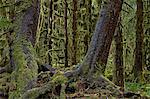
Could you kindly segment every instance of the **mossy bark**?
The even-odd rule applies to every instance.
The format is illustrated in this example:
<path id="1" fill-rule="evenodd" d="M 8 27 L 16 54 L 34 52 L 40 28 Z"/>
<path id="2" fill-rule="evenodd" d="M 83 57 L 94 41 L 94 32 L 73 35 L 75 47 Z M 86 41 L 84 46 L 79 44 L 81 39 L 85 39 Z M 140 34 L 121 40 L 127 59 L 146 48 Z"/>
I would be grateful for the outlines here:
<path id="1" fill-rule="evenodd" d="M 98 21 L 97 22 L 94 34 L 93 34 L 91 42 L 87 53 L 83 61 L 76 70 L 71 73 L 66 73 L 66 76 L 70 77 L 75 76 L 73 77 L 78 78 L 85 79 L 91 81 L 91 83 L 95 82 L 99 82 L 96 85 L 102 86 L 105 85 L 104 87 L 108 90 L 116 89 L 117 88 L 115 85 L 102 75 L 102 66 L 98 64 L 99 59 L 106 58 L 108 57 L 109 50 L 111 45 L 112 39 L 114 35 L 115 29 L 117 25 L 122 5 L 123 2 L 120 0 L 108 0 L 102 3 L 103 7 L 101 9 Z M 118 89 L 116 93 L 119 92 L 120 94 L 120 92 Z"/>
<path id="2" fill-rule="evenodd" d="M 124 73 L 123 58 L 123 40 L 121 25 L 120 27 L 121 17 L 118 23 L 118 26 L 115 32 L 114 38 L 115 42 L 115 65 L 113 75 L 113 80 L 116 85 L 120 86 L 122 91 L 124 90 Z"/>
<path id="3" fill-rule="evenodd" d="M 72 65 L 76 65 L 77 63 L 77 6 L 78 0 L 74 0 L 72 1 L 73 3 L 73 17 L 72 21 L 73 19 L 72 24 L 72 44 L 73 42 L 72 47 L 73 50 L 72 55 Z"/>
<path id="4" fill-rule="evenodd" d="M 135 56 L 135 60 L 133 70 L 134 75 L 136 83 L 137 82 L 143 82 L 144 79 L 143 74 L 143 41 L 144 35 L 143 31 L 144 33 L 143 26 L 143 20 L 144 22 L 143 15 L 143 2 L 142 0 L 138 0 L 136 1 L 137 5 L 137 9 L 136 13 L 137 17 L 136 28 L 136 41 Z"/>
<path id="5" fill-rule="evenodd" d="M 14 42 L 13 49 L 13 55 L 15 66 L 15 68 L 11 75 L 11 82 L 13 86 L 10 87 L 12 87 L 9 93 L 9 99 L 12 99 L 21 97 L 21 95 L 25 92 L 25 88 L 28 83 L 34 78 L 36 78 L 38 71 L 37 72 L 38 68 L 38 66 L 37 65 L 35 53 L 33 47 L 30 42 L 29 42 L 22 38 L 20 38 Z"/>
<path id="6" fill-rule="evenodd" d="M 19 99 L 23 94 L 26 90 L 26 87 L 29 82 L 37 77 L 38 70 L 37 59 L 36 53 L 34 47 L 33 48 L 35 41 L 35 36 L 37 27 L 38 13 L 38 0 L 33 1 L 33 2 L 30 0 L 26 2 L 25 1 L 21 1 L 21 4 L 17 6 L 16 12 L 18 12 L 15 16 L 16 18 L 14 24 L 14 30 L 16 34 L 15 40 L 13 41 L 12 50 L 12 54 L 14 65 L 15 66 L 11 67 L 13 70 L 13 72 L 11 74 L 11 85 L 9 91 L 9 99 Z"/>
<path id="7" fill-rule="evenodd" d="M 0 44 L 1 48 L 2 46 L 6 48 L 2 49 L 0 49 L 0 99 L 4 99 L 8 97 L 8 93 L 7 92 L 9 88 L 9 79 L 10 75 L 11 74 L 7 73 L 8 69 L 9 65 L 8 67 L 9 64 L 7 55 L 4 56 L 2 55 L 4 50 L 9 48 L 10 47 L 6 46 L 8 42 L 8 40 L 6 39 L 5 40 L 3 43 L 1 41 Z M 2 18 L 6 18 L 6 9 L 2 6 L 4 5 L 4 1 L 2 0 L 0 0 L 0 8 L 1 6 L 0 11 L 0 17 Z M 4 25 L 5 28 L 5 26 L 6 25 L 2 24 L 0 27 L 0 32 L 3 32 L 1 33 L 5 32 L 5 29 L 2 27 L 1 26 Z M 1 37 L 1 39 L 7 38 L 6 36 L 2 35 L 1 35 L 0 39 Z M 8 32 L 5 34 L 7 35 L 10 33 Z"/>
<path id="8" fill-rule="evenodd" d="M 102 5 L 104 6 L 101 8 L 99 18 L 97 22 L 94 34 L 93 34 L 91 42 L 87 53 L 83 61 L 79 67 L 78 72 L 80 74 L 82 73 L 84 75 L 93 75 L 93 72 L 98 71 L 98 72 L 102 72 L 104 70 L 100 69 L 103 67 L 97 65 L 98 60 L 104 57 L 104 55 L 106 59 L 108 56 L 109 51 L 111 44 L 112 40 L 118 20 L 122 5 L 122 1 L 120 0 L 107 0 L 109 1 L 104 1 Z"/>

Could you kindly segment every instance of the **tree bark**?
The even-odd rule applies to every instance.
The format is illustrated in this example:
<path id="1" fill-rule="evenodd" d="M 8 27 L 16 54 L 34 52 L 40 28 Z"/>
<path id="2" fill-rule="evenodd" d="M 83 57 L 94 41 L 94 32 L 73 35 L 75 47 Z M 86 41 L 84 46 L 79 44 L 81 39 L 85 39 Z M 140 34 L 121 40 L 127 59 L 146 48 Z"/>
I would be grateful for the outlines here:
<path id="1" fill-rule="evenodd" d="M 14 30 L 16 34 L 16 37 L 12 45 L 12 56 L 14 60 L 14 65 L 12 68 L 14 67 L 13 71 L 11 74 L 11 85 L 9 91 L 9 99 L 19 99 L 21 96 L 26 90 L 27 84 L 36 77 L 38 72 L 37 57 L 35 51 L 35 50 L 33 47 L 35 43 L 35 38 L 38 21 L 39 11 L 39 1 L 37 0 L 25 2 L 23 2 L 23 5 L 17 5 L 17 9 L 15 9 L 21 11 L 21 12 L 15 15 L 16 19 L 14 23 L 15 27 Z M 21 7 L 24 6 L 24 8 Z"/>
<path id="2" fill-rule="evenodd" d="M 124 74 L 123 59 L 123 42 L 122 37 L 123 39 L 122 34 L 122 30 L 120 24 L 120 20 L 118 23 L 118 27 L 116 29 L 114 37 L 115 43 L 115 47 L 116 45 L 115 50 L 115 61 L 114 76 L 114 83 L 119 86 L 120 86 L 120 87 L 123 92 L 124 88 Z"/>
<path id="3" fill-rule="evenodd" d="M 99 68 L 96 64 L 96 63 L 99 59 L 103 57 L 102 55 L 105 55 L 102 53 L 106 52 L 108 53 L 112 40 L 115 30 L 118 20 L 119 15 L 121 10 L 122 5 L 122 1 L 120 0 L 107 0 L 109 1 L 105 1 L 102 8 L 101 9 L 98 21 L 97 22 L 94 34 L 93 34 L 89 49 L 82 63 L 81 63 L 75 74 L 77 73 L 78 74 L 86 75 L 86 74 L 90 75 L 94 75 L 92 74 L 94 71 L 98 71 L 100 74 L 101 69 L 101 65 Z M 108 54 L 105 54 L 106 56 L 104 57 L 108 57 Z M 107 47 L 107 50 L 103 49 Z"/>
<path id="4" fill-rule="evenodd" d="M 83 77 L 91 75 L 94 77 L 94 71 L 96 71 L 100 72 L 99 69 L 101 67 L 97 67 L 96 64 L 97 60 L 98 62 L 98 57 L 102 55 L 101 54 L 103 51 L 103 47 L 106 43 L 110 43 L 109 45 L 111 44 L 112 40 L 114 34 L 118 19 L 121 9 L 122 5 L 122 1 L 118 0 L 110 0 L 106 2 L 104 2 L 103 7 L 101 10 L 98 22 L 97 23 L 95 31 L 93 35 L 91 43 L 88 51 L 85 57 L 83 62 L 80 65 L 78 69 L 71 73 L 65 73 L 65 77 L 74 76 L 81 74 L 81 77 Z M 115 85 L 111 83 L 108 79 L 104 79 L 104 77 L 101 77 L 97 79 L 96 84 L 101 84 L 107 86 L 109 84 L 116 87 Z M 32 90 L 32 89 L 27 91 L 24 95 L 26 97 L 30 96 L 30 95 L 32 91 L 34 93 L 35 91 L 40 93 L 37 93 L 35 94 L 37 98 L 37 95 L 41 94 L 41 91 L 39 92 L 39 91 L 44 89 L 44 92 L 48 90 L 49 89 L 45 89 L 45 87 L 41 89 L 40 88 L 36 88 Z M 106 82 L 105 83 L 102 81 L 106 80 Z M 49 83 L 46 85 L 49 86 Z M 100 76 L 99 74 L 98 76 Z M 61 80 L 60 78 L 59 80 Z M 70 75 L 67 75 L 68 74 Z M 102 84 L 103 83 L 105 84 Z"/>
<path id="5" fill-rule="evenodd" d="M 1 49 L 0 54 L 1 54 L 0 57 L 2 57 L 2 54 L 4 50 L 9 49 L 9 54 L 8 54 L 9 56 L 6 55 L 6 56 L 1 59 L 0 66 L 0 99 L 7 99 L 8 97 L 8 90 L 9 86 L 6 84 L 10 82 L 8 81 L 11 70 L 10 68 L 13 64 L 12 57 L 12 48 L 11 50 L 12 42 L 12 36 L 13 30 L 9 29 L 6 33 L 6 29 L 4 28 L 0 28 L 0 32 L 5 32 L 6 36 L 4 37 L 6 40 L 6 42 L 5 43 L 9 45 L 4 47 L 7 47 L 3 49 Z M 6 13 L 6 8 L 1 6 L 4 6 L 5 4 L 6 3 L 2 0 L 0 0 L 0 5 L 2 8 L 0 8 L 0 17 L 6 18 L 9 20 L 13 20 L 12 19 L 14 13 L 13 12 L 14 6 L 12 6 L 8 9 L 10 13 L 8 14 L 9 18 L 7 18 Z M 10 60 L 8 64 L 8 62 L 7 59 Z M 0 37 L 0 38 L 4 38 L 2 37 Z"/>
<path id="6" fill-rule="evenodd" d="M 47 37 L 48 41 L 47 44 L 48 42 L 48 50 L 52 49 L 52 41 L 51 36 L 53 32 L 52 30 L 53 28 L 53 24 L 52 26 L 53 20 L 52 22 L 53 18 L 52 19 L 53 11 L 53 7 L 52 9 L 53 4 L 53 0 L 50 0 L 49 3 L 49 10 L 50 8 L 49 14 L 48 21 L 49 19 L 48 26 L 49 30 L 50 28 L 50 32 L 48 29 L 48 39 Z M 48 56 L 48 60 L 50 66 L 52 61 L 52 57 L 49 51 Z"/>
<path id="7" fill-rule="evenodd" d="M 144 5 L 143 4 L 144 8 L 144 13 L 145 11 L 144 16 L 145 14 L 144 19 L 145 17 L 144 23 L 145 27 L 143 27 L 145 28 L 144 37 L 144 64 L 149 72 L 150 70 L 150 27 L 146 27 L 147 26 L 150 24 L 150 17 L 149 13 L 150 9 L 150 1 L 149 0 L 145 0 L 143 1 Z M 144 78 L 147 78 L 150 76 L 148 74 L 147 77 Z M 146 79 L 149 80 L 150 82 L 150 79 Z"/>
<path id="8" fill-rule="evenodd" d="M 136 41 L 135 56 L 135 61 L 133 69 L 135 80 L 135 81 L 139 82 L 142 81 L 142 77 L 143 67 L 142 68 L 143 64 L 143 55 L 142 51 L 143 47 L 143 4 L 142 0 L 137 0 L 136 4 L 137 2 L 137 9 L 136 13 L 137 17 L 136 30 Z"/>
<path id="9" fill-rule="evenodd" d="M 145 35 L 146 39 L 145 37 L 144 48 L 144 63 L 148 71 L 150 71 L 150 38 L 149 40 L 150 36 L 150 28 L 149 28 L 145 31 Z"/>
<path id="10" fill-rule="evenodd" d="M 73 0 L 73 17 L 72 30 L 73 30 L 72 35 L 73 35 L 72 38 L 73 39 L 72 42 L 72 47 L 73 51 L 72 58 L 72 65 L 75 65 L 77 62 L 76 56 L 77 50 L 77 43 L 76 39 L 77 31 L 77 3 L 78 1 L 77 0 Z"/>
<path id="11" fill-rule="evenodd" d="M 64 18 L 65 22 L 64 23 L 65 28 L 64 26 L 65 32 L 65 67 L 68 67 L 68 38 L 67 25 L 67 9 L 68 7 L 67 0 L 65 0 L 65 5 Z"/>

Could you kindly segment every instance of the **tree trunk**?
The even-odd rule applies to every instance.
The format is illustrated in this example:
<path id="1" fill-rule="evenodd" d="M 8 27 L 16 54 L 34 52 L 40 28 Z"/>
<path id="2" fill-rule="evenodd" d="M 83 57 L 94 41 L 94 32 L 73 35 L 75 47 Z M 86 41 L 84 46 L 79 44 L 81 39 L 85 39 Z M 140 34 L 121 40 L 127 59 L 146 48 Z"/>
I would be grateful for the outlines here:
<path id="1" fill-rule="evenodd" d="M 133 69 L 135 80 L 136 81 L 138 82 L 142 81 L 142 76 L 143 66 L 142 68 L 143 64 L 143 57 L 142 59 L 143 55 L 142 51 L 143 47 L 143 4 L 142 0 L 137 0 L 137 9 L 136 13 L 137 17 L 136 30 L 136 41 L 135 56 L 135 61 Z"/>
<path id="2" fill-rule="evenodd" d="M 101 69 L 101 65 L 99 68 L 96 63 L 102 56 L 103 58 L 104 52 L 109 52 L 109 50 L 112 40 L 115 30 L 118 20 L 119 15 L 121 10 L 122 5 L 122 1 L 120 0 L 110 0 L 105 2 L 104 1 L 103 7 L 101 9 L 98 21 L 97 22 L 94 34 L 93 34 L 89 49 L 82 63 L 75 73 L 73 74 L 81 74 L 82 72 L 82 75 L 94 75 L 92 74 L 94 71 L 98 71 L 100 74 Z M 108 54 L 105 54 L 106 55 L 105 57 L 108 57 Z M 107 47 L 107 50 L 103 49 Z"/>
<path id="3" fill-rule="evenodd" d="M 150 28 L 148 28 L 145 32 L 145 36 L 144 49 L 144 62 L 146 67 L 149 72 L 150 70 L 150 38 L 149 40 L 150 36 Z M 149 80 L 150 80 L 150 79 L 149 78 Z"/>
<path id="4" fill-rule="evenodd" d="M 144 27 L 145 25 L 144 29 L 145 27 L 144 38 L 144 65 L 149 72 L 150 70 L 150 26 L 149 28 L 150 22 L 150 17 L 149 13 L 150 9 L 150 1 L 149 0 L 145 0 L 143 1 L 144 3 L 143 7 L 144 5 L 144 13 L 145 11 L 144 16 L 145 20 L 144 21 Z M 146 74 L 145 77 L 146 81 L 150 82 L 150 78 L 149 77 L 150 75 L 148 74 Z"/>
<path id="5" fill-rule="evenodd" d="M 52 19 L 53 11 L 53 7 L 52 9 L 53 4 L 53 0 L 50 0 L 49 3 L 49 10 L 50 8 L 49 14 L 48 21 L 49 19 L 48 26 L 49 30 L 50 28 L 50 32 L 48 29 L 48 39 L 47 37 L 48 41 L 47 44 L 48 42 L 48 50 L 52 49 L 52 41 L 51 36 L 53 31 L 51 30 L 53 29 L 52 25 L 53 21 L 52 22 L 53 17 Z M 48 60 L 50 66 L 52 61 L 52 57 L 49 51 L 48 56 Z"/>
<path id="6" fill-rule="evenodd" d="M 2 58 L 2 54 L 4 49 L 2 50 L 1 48 L 0 55 L 1 59 L 0 60 L 0 99 L 7 99 L 8 97 L 8 92 L 7 94 L 8 90 L 8 84 L 7 86 L 8 80 L 7 79 L 9 78 L 6 76 L 10 74 L 5 72 L 9 71 L 8 70 L 9 68 L 5 65 L 8 65 L 9 66 L 7 62 L 6 61 L 7 56 L 3 57 L 3 60 Z M 6 9 L 4 8 L 0 8 L 0 18 L 5 17 L 6 19 Z M 11 43 L 11 39 L 9 38 L 11 33 L 8 31 L 6 34 L 6 42 L 8 42 L 10 48 Z M 4 3 L 3 0 L 0 0 L 0 6 L 2 7 Z M 2 28 L 0 28 L 0 33 L 6 31 Z M 2 38 L 1 36 L 0 38 Z M 6 48 L 8 48 L 7 46 Z M 10 54 L 9 55 L 10 57 Z"/>
<path id="7" fill-rule="evenodd" d="M 16 15 L 15 26 L 14 30 L 16 33 L 16 37 L 14 41 L 12 46 L 13 54 L 12 56 L 14 60 L 14 67 L 13 71 L 11 75 L 11 85 L 9 91 L 9 99 L 19 99 L 23 93 L 28 89 L 25 88 L 28 88 L 27 84 L 34 78 L 36 78 L 38 72 L 37 57 L 35 51 L 33 47 L 35 43 L 35 38 L 38 21 L 39 11 L 39 2 L 39 1 L 37 0 L 33 1 L 23 2 L 23 5 L 17 5 L 16 11 L 17 10 L 22 11 Z M 24 8 L 21 7 L 24 6 Z"/>
<path id="8" fill-rule="evenodd" d="M 68 7 L 67 0 L 65 0 L 65 5 L 64 18 L 65 22 L 64 23 L 65 28 L 64 26 L 65 32 L 65 67 L 68 67 L 68 38 L 67 25 L 67 9 Z"/>
<path id="9" fill-rule="evenodd" d="M 116 29 L 114 38 L 116 47 L 115 48 L 115 61 L 114 76 L 114 83 L 119 86 L 120 86 L 120 87 L 123 92 L 124 88 L 124 74 L 123 59 L 123 45 L 122 34 L 122 30 L 120 25 L 120 21 L 119 20 L 118 27 Z"/>
<path id="10" fill-rule="evenodd" d="M 80 65 L 78 69 L 72 72 L 69 72 L 65 73 L 65 77 L 71 77 L 75 76 L 79 77 L 79 74 L 81 74 L 80 77 L 84 77 L 87 78 L 91 76 L 95 78 L 96 75 L 95 75 L 94 71 L 98 71 L 96 72 L 99 73 L 101 72 L 99 71 L 101 67 L 97 67 L 96 64 L 99 58 L 98 59 L 99 55 L 101 57 L 103 50 L 103 46 L 108 43 L 111 43 L 108 45 L 111 45 L 112 39 L 114 34 L 118 19 L 121 9 L 122 5 L 122 1 L 118 0 L 110 0 L 106 2 L 104 2 L 103 7 L 101 10 L 98 22 L 97 23 L 95 31 L 92 38 L 90 46 L 86 55 L 83 61 Z M 52 88 L 52 85 L 56 82 L 50 81 L 44 86 L 38 88 L 34 88 L 30 90 L 28 90 L 25 94 L 24 92 L 24 97 L 28 97 L 32 95 L 34 93 L 35 97 L 36 97 L 43 92 L 44 93 Z M 113 85 L 113 89 L 115 87 L 117 90 L 116 86 L 109 81 L 109 80 L 104 78 L 102 75 L 98 75 L 98 79 L 95 79 L 96 85 L 98 85 L 98 84 L 108 88 L 107 85 Z M 58 80 L 60 80 L 59 82 L 65 78 L 60 77 L 63 78 Z M 94 81 L 92 80 L 91 80 L 92 82 Z M 116 91 L 115 95 L 117 93 Z M 107 82 L 102 82 L 105 81 Z"/>
<path id="11" fill-rule="evenodd" d="M 76 39 L 77 31 L 77 4 L 78 0 L 73 0 L 73 17 L 72 30 L 73 30 L 72 34 L 73 36 L 72 37 L 73 41 L 72 39 L 72 46 L 73 52 L 72 55 L 73 53 L 72 58 L 72 65 L 75 65 L 77 62 L 76 58 L 77 48 L 77 43 Z"/>

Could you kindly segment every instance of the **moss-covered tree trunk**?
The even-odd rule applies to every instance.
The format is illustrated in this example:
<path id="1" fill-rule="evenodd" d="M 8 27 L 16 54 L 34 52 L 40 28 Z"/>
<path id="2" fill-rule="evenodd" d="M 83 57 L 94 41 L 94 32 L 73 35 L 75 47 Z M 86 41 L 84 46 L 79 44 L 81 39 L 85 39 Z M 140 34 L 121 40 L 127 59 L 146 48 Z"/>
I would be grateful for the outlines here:
<path id="1" fill-rule="evenodd" d="M 76 58 L 77 50 L 77 4 L 78 0 L 73 0 L 73 16 L 72 29 L 73 33 L 72 31 L 72 47 L 73 51 L 72 58 L 72 65 L 75 65 L 77 62 L 77 56 Z"/>
<path id="2" fill-rule="evenodd" d="M 122 0 L 104 0 L 100 12 L 99 18 L 96 25 L 95 31 L 93 34 L 90 44 L 89 48 L 85 57 L 84 58 L 83 62 L 81 63 L 77 69 L 70 73 L 70 72 L 65 74 L 69 77 L 72 76 L 76 78 L 80 78 L 83 80 L 84 80 L 92 85 L 96 85 L 99 91 L 101 91 L 101 88 L 111 91 L 115 95 L 119 95 L 120 93 L 120 89 L 119 91 L 116 85 L 115 85 L 102 75 L 102 65 L 100 64 L 98 64 L 100 58 L 108 57 L 109 50 L 111 45 L 112 39 L 114 35 L 115 29 L 117 25 L 119 16 L 121 11 L 122 5 Z"/>
<path id="3" fill-rule="evenodd" d="M 143 36 L 144 38 L 143 33 L 143 4 L 142 0 L 137 0 L 137 9 L 136 13 L 137 17 L 136 30 L 136 41 L 135 56 L 135 61 L 133 69 L 135 80 L 138 82 L 142 81 L 143 64 L 143 51 L 142 53 L 143 45 Z"/>
<path id="4" fill-rule="evenodd" d="M 101 8 L 99 18 L 97 22 L 94 34 L 93 34 L 91 42 L 87 53 L 82 63 L 81 63 L 75 74 L 86 75 L 93 75 L 94 70 L 95 71 L 98 71 L 99 74 L 101 71 L 101 66 L 97 67 L 99 66 L 96 64 L 99 59 L 105 56 L 106 57 L 108 57 L 108 54 L 109 50 L 112 40 L 115 30 L 118 20 L 119 15 L 121 10 L 122 4 L 122 0 L 106 0 L 108 1 L 104 1 L 102 5 L 104 6 Z M 103 49 L 106 48 L 108 49 Z M 106 52 L 105 54 L 103 53 Z"/>
<path id="5" fill-rule="evenodd" d="M 16 13 L 15 18 L 16 18 L 14 24 L 14 30 L 16 34 L 16 36 L 13 42 L 12 49 L 12 54 L 14 65 L 15 66 L 11 67 L 13 70 L 13 72 L 11 74 L 11 85 L 9 91 L 9 99 L 19 99 L 23 93 L 27 90 L 28 86 L 26 85 L 37 76 L 38 71 L 37 58 L 34 47 L 33 47 L 35 43 L 37 26 L 39 13 L 39 1 L 37 0 L 30 1 L 32 0 L 27 1 L 23 0 L 25 1 L 16 1 L 19 2 L 16 8 L 16 12 L 20 12 L 18 13 Z"/>
<path id="6" fill-rule="evenodd" d="M 116 29 L 114 37 L 115 43 L 115 63 L 114 74 L 113 79 L 115 84 L 119 86 L 120 86 L 122 91 L 124 90 L 124 74 L 123 59 L 123 42 L 122 38 L 123 40 L 122 34 L 122 30 L 120 25 L 120 21 L 119 20 L 118 27 Z"/>
<path id="7" fill-rule="evenodd" d="M 150 11 L 150 1 L 149 0 L 145 0 L 143 1 L 144 5 L 143 4 L 144 8 L 144 29 L 145 27 L 144 31 L 145 29 L 144 34 L 144 58 L 143 56 L 144 60 L 144 69 L 146 67 L 149 72 L 150 70 L 150 26 L 149 28 L 150 24 L 150 15 L 148 11 Z M 150 82 L 150 77 L 149 79 L 150 75 L 150 74 L 148 74 L 145 76 L 146 80 L 146 81 Z"/>
<path id="8" fill-rule="evenodd" d="M 7 97 L 8 84 L 7 86 L 8 80 L 7 82 L 8 78 L 9 73 L 6 73 L 7 69 L 7 67 L 5 65 L 9 64 L 6 62 L 6 57 L 8 56 L 6 56 L 2 59 L 0 59 L 0 99 L 6 99 Z M 6 16 L 6 12 L 5 8 L 1 8 L 0 9 L 0 18 L 5 17 Z M 0 6 L 2 7 L 3 5 L 3 0 L 0 0 Z M 2 56 L 2 53 L 4 49 L 0 49 L 0 56 Z M 4 29 L 0 28 L 0 33 L 5 31 L 4 30 Z M 9 33 L 10 32 L 6 33 L 9 34 Z"/>
<path id="9" fill-rule="evenodd" d="M 49 14 L 48 21 L 49 19 L 48 23 L 48 27 L 50 30 L 51 31 L 48 30 L 48 33 L 46 37 L 46 41 L 48 38 L 47 45 L 48 43 L 48 48 L 49 50 L 52 49 L 52 43 L 53 43 L 51 38 L 52 32 L 53 34 L 52 28 L 53 30 L 53 0 L 49 0 L 49 10 L 50 8 Z M 52 57 L 50 51 L 48 54 L 48 60 L 50 66 L 52 63 Z"/>

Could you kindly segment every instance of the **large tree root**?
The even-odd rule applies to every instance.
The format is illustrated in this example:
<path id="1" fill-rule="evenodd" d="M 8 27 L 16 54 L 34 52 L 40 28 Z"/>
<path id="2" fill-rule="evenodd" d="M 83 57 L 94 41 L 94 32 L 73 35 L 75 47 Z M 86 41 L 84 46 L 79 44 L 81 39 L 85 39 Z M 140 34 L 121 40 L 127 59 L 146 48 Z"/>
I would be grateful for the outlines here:
<path id="1" fill-rule="evenodd" d="M 74 82 L 67 81 L 69 82 L 69 84 L 67 83 L 58 83 L 60 84 L 57 83 L 59 82 L 63 82 L 63 80 L 61 81 L 60 79 L 59 81 L 57 82 L 54 82 L 53 79 L 50 79 L 47 83 L 41 84 L 41 86 L 36 85 L 25 92 L 22 96 L 23 99 L 26 99 L 30 97 L 30 99 L 34 99 L 40 97 L 38 96 L 43 95 L 47 93 L 47 92 L 51 93 L 52 96 L 52 92 L 53 94 L 55 90 L 56 92 L 56 88 L 59 84 L 64 85 L 66 86 L 72 83 L 75 83 L 75 86 L 74 86 L 76 90 L 76 92 L 81 91 L 81 90 L 85 93 L 90 94 L 91 92 L 100 93 L 107 92 L 105 93 L 111 92 L 108 94 L 110 94 L 114 96 L 118 96 L 122 94 L 122 93 L 119 89 L 119 87 L 114 84 L 106 78 L 105 77 L 101 75 L 97 78 L 93 77 L 87 77 L 86 75 L 86 78 L 80 77 L 79 76 L 78 70 L 75 71 L 64 73 L 64 77 L 68 77 L 70 79 L 76 79 L 72 81 Z M 60 92 L 64 92 L 66 88 L 65 88 Z M 61 88 L 60 86 L 58 90 L 61 90 Z M 52 75 L 54 76 L 56 75 L 57 78 L 57 74 L 56 74 Z M 38 83 L 33 83 L 36 84 Z M 37 81 L 36 79 L 35 81 Z M 35 87 L 36 86 L 38 87 Z"/>
<path id="2" fill-rule="evenodd" d="M 49 82 L 45 85 L 37 88 L 33 88 L 29 90 L 26 91 L 28 92 L 26 92 L 22 95 L 22 99 L 35 99 L 39 97 L 37 96 L 39 96 L 46 93 L 48 91 L 52 90 L 54 85 L 52 82 Z"/>
<path id="3" fill-rule="evenodd" d="M 71 98 L 78 98 L 82 96 L 82 97 L 86 97 L 86 95 L 89 96 L 87 95 L 99 94 L 98 98 L 104 97 L 102 96 L 106 95 L 106 97 L 114 97 L 119 98 L 130 97 L 134 96 L 141 97 L 140 95 L 135 93 L 129 92 L 124 92 L 120 91 L 120 87 L 117 86 L 108 79 L 102 75 L 97 76 L 99 77 L 87 76 L 83 76 L 83 72 L 81 76 L 79 73 L 79 70 L 81 73 L 81 70 L 77 69 L 74 71 L 65 73 L 61 75 L 62 76 L 58 75 L 57 73 L 52 76 L 48 76 L 48 78 L 51 78 L 46 82 L 45 82 L 39 86 L 37 82 L 35 83 L 34 87 L 33 87 L 29 89 L 23 94 L 21 98 L 24 99 L 29 99 L 27 98 L 34 99 L 45 99 L 40 97 L 41 96 L 46 96 L 55 97 L 69 97 L 67 96 L 65 95 L 68 94 L 64 92 L 69 91 L 73 90 L 71 89 L 71 87 L 69 85 L 73 83 L 74 83 L 75 86 L 72 86 L 76 88 L 72 89 L 75 90 L 73 93 L 82 93 L 84 94 L 80 96 L 79 94 L 78 94 L 74 96 L 69 96 L 70 99 Z M 61 78 L 66 78 L 64 77 L 68 77 L 70 79 L 67 82 L 62 79 Z M 54 81 L 54 79 L 55 77 L 59 79 Z M 61 77 L 59 78 L 58 76 L 60 76 Z M 42 75 L 43 74 L 39 75 L 42 76 Z M 43 81 L 43 79 L 40 80 Z M 37 81 L 39 80 L 34 80 Z M 49 72 L 48 74 L 50 74 Z M 59 89 L 59 93 L 58 91 Z M 63 86 L 65 87 L 62 87 Z"/>
<path id="4" fill-rule="evenodd" d="M 0 74 L 6 72 L 7 68 L 8 67 L 0 67 Z"/>
<path id="5" fill-rule="evenodd" d="M 140 96 L 142 95 L 134 93 L 130 92 L 126 92 L 124 93 L 120 91 L 118 86 L 115 85 L 106 78 L 102 76 L 101 76 L 97 79 L 93 78 L 88 79 L 76 80 L 78 81 L 72 83 L 75 83 L 75 86 L 74 86 L 76 90 L 75 89 L 75 93 L 81 93 L 79 94 L 84 93 L 81 95 L 77 94 L 76 96 L 76 94 L 73 96 L 68 97 L 70 98 L 74 98 L 87 97 L 89 95 L 99 95 L 98 97 L 100 98 L 104 96 L 108 97 L 125 98 L 123 97 L 130 98 L 134 96 L 138 97 L 142 97 Z M 46 84 L 39 87 L 36 87 L 26 91 L 22 96 L 21 99 L 46 99 L 44 98 L 39 97 L 42 96 L 46 96 L 50 95 L 50 97 L 55 97 L 53 98 L 60 97 L 67 97 L 67 95 L 65 95 L 65 90 L 67 85 L 66 83 L 62 84 L 64 87 L 65 88 L 60 87 L 57 89 L 61 91 L 62 92 L 58 95 L 59 94 L 54 94 L 56 91 L 56 87 L 59 85 L 57 84 L 51 80 L 50 81 L 46 83 Z M 149 98 L 145 98 L 143 99 L 147 99 Z"/>

